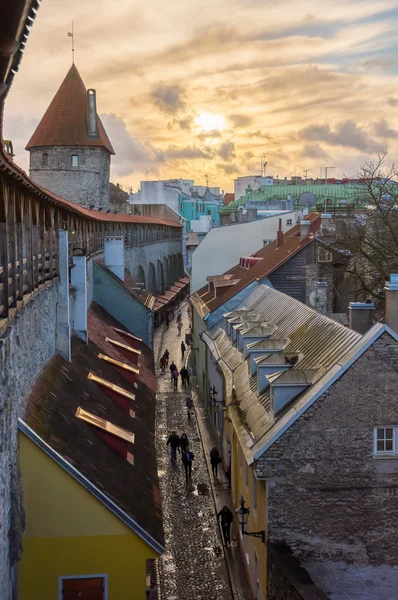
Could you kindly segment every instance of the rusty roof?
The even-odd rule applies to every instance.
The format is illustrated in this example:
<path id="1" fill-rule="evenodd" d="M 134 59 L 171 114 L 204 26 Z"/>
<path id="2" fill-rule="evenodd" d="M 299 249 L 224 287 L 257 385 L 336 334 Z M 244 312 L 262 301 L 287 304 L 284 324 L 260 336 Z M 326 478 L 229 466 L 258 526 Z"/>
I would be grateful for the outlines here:
<path id="1" fill-rule="evenodd" d="M 224 197 L 224 206 L 226 206 L 232 202 L 233 202 L 235 198 L 235 194 L 233 193 L 226 193 Z"/>
<path id="2" fill-rule="evenodd" d="M 119 336 L 114 327 L 124 330 L 123 326 L 94 304 L 89 313 L 89 340 L 88 344 L 77 338 L 72 338 L 72 363 L 57 355 L 49 362 L 36 382 L 28 401 L 23 421 L 40 438 L 133 520 L 144 532 L 160 546 L 164 545 L 154 434 L 155 430 L 155 402 L 156 379 L 154 375 L 153 355 L 150 349 L 141 343 L 140 373 L 137 377 L 137 384 L 131 382 L 110 363 L 99 358 L 100 351 L 117 356 L 117 351 L 104 341 L 106 335 Z M 75 416 L 78 408 L 133 434 L 134 444 L 128 443 L 128 451 L 135 457 L 133 466 L 100 436 L 96 428 Z M 118 387 L 135 396 L 134 400 L 121 396 L 123 402 L 131 406 L 133 415 L 118 402 Z M 87 376 L 90 372 L 116 386 L 115 390 L 106 388 Z M 139 497 L 131 492 L 139 488 Z M 152 371 L 147 382 L 147 369 Z"/>
<path id="3" fill-rule="evenodd" d="M 234 276 L 234 280 L 239 279 L 236 284 L 226 287 L 224 293 L 217 293 L 217 296 L 214 295 L 214 289 L 209 289 L 208 285 L 204 286 L 196 292 L 195 297 L 196 302 L 200 301 L 206 305 L 207 312 L 212 312 L 221 306 L 228 300 L 254 281 L 262 279 L 269 275 L 296 254 L 313 241 L 313 235 L 320 226 L 320 213 L 311 213 L 305 219 L 311 222 L 310 231 L 310 235 L 302 240 L 300 238 L 300 225 L 296 225 L 283 235 L 283 244 L 278 246 L 278 239 L 272 242 L 255 253 L 254 256 L 262 259 L 255 264 L 250 268 L 246 268 L 236 265 L 222 275 L 213 277 L 221 277 Z M 202 310 L 201 313 L 206 313 L 206 310 Z"/>
<path id="4" fill-rule="evenodd" d="M 97 113 L 96 122 L 98 134 L 96 137 L 89 136 L 87 124 L 87 91 L 75 64 L 72 64 L 67 74 L 32 136 L 26 147 L 27 150 L 35 147 L 58 146 L 77 146 L 104 147 L 111 154 L 115 153 Z"/>

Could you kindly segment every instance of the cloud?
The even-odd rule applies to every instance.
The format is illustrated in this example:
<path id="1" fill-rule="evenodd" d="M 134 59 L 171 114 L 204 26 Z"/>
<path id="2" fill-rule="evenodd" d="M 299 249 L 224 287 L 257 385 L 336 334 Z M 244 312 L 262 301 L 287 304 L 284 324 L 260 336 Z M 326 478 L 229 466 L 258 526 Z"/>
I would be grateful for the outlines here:
<path id="1" fill-rule="evenodd" d="M 223 171 L 226 175 L 239 174 L 240 170 L 238 166 L 233 164 L 216 164 L 217 168 Z"/>
<path id="2" fill-rule="evenodd" d="M 230 141 L 229 141 L 222 143 L 218 150 L 218 153 L 221 158 L 226 161 L 234 157 L 235 157 L 235 144 Z"/>
<path id="3" fill-rule="evenodd" d="M 200 133 L 197 137 L 199 140 L 204 141 L 210 138 L 215 138 L 215 139 L 219 138 L 223 137 L 222 136 L 221 132 L 217 129 L 209 131 Z"/>
<path id="4" fill-rule="evenodd" d="M 391 97 L 386 100 L 386 101 L 389 106 L 393 107 L 397 107 L 398 105 L 398 98 L 392 97 Z"/>
<path id="5" fill-rule="evenodd" d="M 382 152 L 384 148 L 378 141 L 372 140 L 368 133 L 362 128 L 357 125 L 353 120 L 338 123 L 333 131 L 328 124 L 322 124 L 310 125 L 299 132 L 299 137 L 303 140 L 313 142 L 324 142 L 331 145 L 354 148 L 367 153 Z"/>
<path id="6" fill-rule="evenodd" d="M 112 114 L 102 114 L 101 119 L 113 146 L 115 153 L 111 160 L 112 176 L 122 177 L 141 170 L 149 166 L 160 164 L 163 160 L 162 152 L 156 149 L 149 143 L 143 143 L 138 138 L 131 135 L 128 130 L 125 121 L 116 115 Z"/>
<path id="7" fill-rule="evenodd" d="M 302 150 L 301 155 L 306 158 L 313 159 L 327 159 L 329 156 L 322 148 L 318 143 L 313 143 L 315 144 L 306 144 Z"/>
<path id="8" fill-rule="evenodd" d="M 228 117 L 229 119 L 236 128 L 247 127 L 252 123 L 252 119 L 249 117 L 245 115 L 237 114 L 233 114 Z"/>
<path id="9" fill-rule="evenodd" d="M 166 159 L 191 159 L 189 160 L 198 159 L 205 159 L 207 160 L 212 158 L 212 154 L 207 150 L 203 150 L 199 148 L 195 147 L 183 147 L 171 146 L 163 152 Z"/>
<path id="10" fill-rule="evenodd" d="M 163 82 L 159 82 L 155 87 L 151 93 L 151 96 L 158 107 L 165 113 L 174 114 L 186 107 L 186 103 L 184 99 L 184 92 L 180 85 L 168 85 Z"/>
<path id="11" fill-rule="evenodd" d="M 388 124 L 386 120 L 382 119 L 375 123 L 373 127 L 375 133 L 378 137 L 386 139 L 398 139 L 398 131 L 391 128 Z"/>

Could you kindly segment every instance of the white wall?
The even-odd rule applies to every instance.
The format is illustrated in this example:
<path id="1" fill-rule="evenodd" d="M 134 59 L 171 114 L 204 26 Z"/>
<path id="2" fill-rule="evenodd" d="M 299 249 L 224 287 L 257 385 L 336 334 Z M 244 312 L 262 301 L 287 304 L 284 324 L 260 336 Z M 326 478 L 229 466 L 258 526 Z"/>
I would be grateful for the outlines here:
<path id="1" fill-rule="evenodd" d="M 177 212 L 179 212 L 179 191 L 171 187 L 165 185 L 164 181 L 141 181 L 141 190 L 135 194 L 132 195 L 132 202 L 129 196 L 129 202 L 133 204 L 167 204 Z"/>
<path id="2" fill-rule="evenodd" d="M 252 175 L 250 176 L 239 177 L 234 180 L 234 188 L 235 200 L 240 199 L 246 192 L 246 190 L 249 186 L 253 189 L 259 189 L 260 186 L 273 185 L 273 176 L 266 177 L 262 177 L 257 175 Z"/>
<path id="3" fill-rule="evenodd" d="M 192 268 L 191 293 L 196 291 L 207 283 L 206 276 L 222 274 L 238 263 L 241 257 L 250 255 L 263 247 L 263 240 L 276 240 L 279 223 L 279 218 L 282 218 L 282 231 L 287 231 L 296 224 L 298 218 L 303 216 L 303 210 L 286 212 L 282 214 L 246 223 L 225 226 L 211 229 L 192 255 Z M 286 223 L 292 219 L 292 226 Z"/>
<path id="4" fill-rule="evenodd" d="M 203 233 L 207 233 L 212 227 L 212 220 L 210 215 L 203 215 L 197 220 L 192 220 L 191 223 L 191 231 L 194 232 Z"/>

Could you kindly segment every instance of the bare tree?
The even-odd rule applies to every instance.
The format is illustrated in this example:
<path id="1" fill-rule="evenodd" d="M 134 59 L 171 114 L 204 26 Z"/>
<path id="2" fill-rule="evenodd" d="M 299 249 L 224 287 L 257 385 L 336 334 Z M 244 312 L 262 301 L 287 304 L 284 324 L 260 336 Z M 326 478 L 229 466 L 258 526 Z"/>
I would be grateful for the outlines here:
<path id="1" fill-rule="evenodd" d="M 374 300 L 378 308 L 384 307 L 384 285 L 390 274 L 398 272 L 398 169 L 394 166 L 386 167 L 386 153 L 379 156 L 377 161 L 365 163 L 362 167 L 355 184 L 358 188 L 358 208 L 354 213 L 353 218 L 342 220 L 337 230 L 336 237 L 331 244 L 335 250 L 346 256 L 347 262 L 344 267 L 346 281 L 349 285 L 353 299 L 362 300 L 369 299 Z"/>

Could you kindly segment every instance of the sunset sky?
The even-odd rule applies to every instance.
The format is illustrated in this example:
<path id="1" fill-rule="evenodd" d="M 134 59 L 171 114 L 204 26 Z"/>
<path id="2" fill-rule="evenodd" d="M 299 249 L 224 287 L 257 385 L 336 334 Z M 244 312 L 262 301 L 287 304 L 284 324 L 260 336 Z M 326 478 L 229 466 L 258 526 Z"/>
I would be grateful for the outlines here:
<path id="1" fill-rule="evenodd" d="M 240 175 L 260 173 L 260 155 L 266 155 L 268 173 L 280 177 L 302 174 L 308 168 L 308 176 L 318 177 L 322 166 L 336 166 L 330 176 L 355 175 L 363 162 L 375 157 L 388 146 L 390 160 L 396 160 L 398 147 L 398 12 L 396 0 L 328 0 L 184 0 L 119 0 L 111 2 L 103 0 L 43 0 L 29 38 L 23 60 L 6 103 L 4 137 L 13 140 L 16 163 L 28 169 L 28 157 L 24 147 L 70 67 L 71 61 L 71 40 L 67 35 L 74 20 L 76 53 L 75 61 L 86 86 L 97 90 L 97 107 L 116 153 L 112 160 L 111 180 L 137 189 L 147 170 L 149 179 L 190 178 L 202 185 L 207 173 L 210 184 L 232 192 L 234 178 Z"/>

